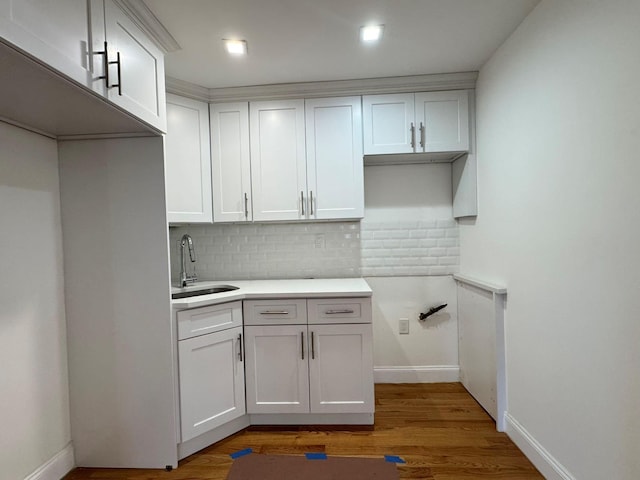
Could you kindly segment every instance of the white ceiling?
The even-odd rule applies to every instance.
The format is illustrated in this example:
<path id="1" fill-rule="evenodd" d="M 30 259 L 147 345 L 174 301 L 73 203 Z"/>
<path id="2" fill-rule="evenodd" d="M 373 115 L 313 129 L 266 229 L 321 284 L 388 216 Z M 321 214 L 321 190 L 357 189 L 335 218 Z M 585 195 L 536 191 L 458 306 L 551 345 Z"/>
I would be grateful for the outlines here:
<path id="1" fill-rule="evenodd" d="M 180 0 L 145 0 L 146 4 L 183 48 L 166 56 L 166 75 L 209 88 L 330 80 L 338 80 L 473 71 L 478 70 L 540 0 Z M 367 23 L 385 24 L 384 37 L 378 45 L 366 46 L 359 43 L 359 27 Z M 230 58 L 223 49 L 222 38 L 246 39 L 249 53 L 245 58 Z"/>

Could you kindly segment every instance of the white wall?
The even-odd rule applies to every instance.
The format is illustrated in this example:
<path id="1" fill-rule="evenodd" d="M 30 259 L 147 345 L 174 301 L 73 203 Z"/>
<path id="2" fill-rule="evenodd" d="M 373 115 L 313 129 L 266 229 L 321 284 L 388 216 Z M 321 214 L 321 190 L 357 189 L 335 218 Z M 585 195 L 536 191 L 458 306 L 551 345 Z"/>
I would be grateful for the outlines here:
<path id="1" fill-rule="evenodd" d="M 464 221 L 461 226 L 461 272 L 508 286 L 506 321 L 507 341 L 508 411 L 512 418 L 510 433 L 521 442 L 549 478 L 604 479 L 630 480 L 640 478 L 640 413 L 640 247 L 640 163 L 638 159 L 640 132 L 640 96 L 637 83 L 640 76 L 640 3 L 636 0 L 587 1 L 543 0 L 481 70 L 477 88 L 479 215 L 476 222 Z M 543 463 L 540 452 L 544 450 L 556 460 L 555 471 Z"/>
<path id="2" fill-rule="evenodd" d="M 2 273 L 0 279 L 0 423 L 2 430 L 0 437 L 0 479 L 13 480 L 24 478 L 63 451 L 69 452 L 70 433 L 62 250 L 59 192 L 57 143 L 52 140 L 0 122 L 0 264 Z"/>
<path id="3" fill-rule="evenodd" d="M 457 271 L 458 238 L 452 211 L 451 168 L 449 164 L 424 164 L 419 165 L 369 166 L 365 168 L 365 217 L 361 226 L 363 238 L 363 274 L 373 291 L 374 354 L 375 378 L 377 382 L 423 382 L 458 381 L 457 318 L 455 282 L 449 274 Z M 447 303 L 448 307 L 424 322 L 418 320 L 418 314 L 440 303 Z M 410 334 L 399 335 L 399 318 L 409 318 Z M 376 250 L 384 254 L 382 265 L 371 266 L 369 261 Z M 407 232 L 406 238 L 393 238 L 387 235 L 393 232 Z M 438 260 L 454 258 L 453 264 L 438 264 Z M 410 245 L 400 242 L 413 241 L 434 243 Z M 379 241 L 390 242 L 380 248 L 372 244 Z M 423 275 L 406 275 L 411 271 L 424 271 Z M 421 235 L 412 239 L 410 233 Z M 380 234 L 380 240 L 376 240 L 376 234 Z"/>

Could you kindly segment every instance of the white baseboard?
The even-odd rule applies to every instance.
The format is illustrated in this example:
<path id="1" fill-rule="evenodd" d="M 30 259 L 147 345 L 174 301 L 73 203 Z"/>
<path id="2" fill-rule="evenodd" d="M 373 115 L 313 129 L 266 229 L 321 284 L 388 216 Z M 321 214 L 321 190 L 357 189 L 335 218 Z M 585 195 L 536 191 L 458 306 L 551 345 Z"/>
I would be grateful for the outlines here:
<path id="1" fill-rule="evenodd" d="M 509 413 L 505 413 L 506 429 L 506 433 L 547 480 L 575 480 L 575 477 L 570 474 L 568 470 L 549 453 L 520 423 L 515 420 Z"/>
<path id="2" fill-rule="evenodd" d="M 459 381 L 459 365 L 437 365 L 435 366 L 378 366 L 374 367 L 374 383 L 446 383 Z"/>
<path id="3" fill-rule="evenodd" d="M 24 479 L 26 480 L 60 480 L 75 467 L 74 453 L 71 441 L 67 446 L 48 461 L 31 474 Z"/>

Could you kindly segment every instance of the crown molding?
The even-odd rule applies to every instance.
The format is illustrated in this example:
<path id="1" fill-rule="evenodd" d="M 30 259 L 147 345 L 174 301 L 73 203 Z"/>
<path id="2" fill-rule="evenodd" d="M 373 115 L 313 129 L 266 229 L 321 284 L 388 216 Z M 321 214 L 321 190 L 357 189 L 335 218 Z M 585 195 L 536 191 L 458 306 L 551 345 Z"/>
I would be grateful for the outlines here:
<path id="1" fill-rule="evenodd" d="M 201 101 L 208 102 L 210 101 L 210 90 L 204 87 L 179 79 L 167 76 L 165 79 L 165 86 L 167 93 L 169 93 Z"/>
<path id="2" fill-rule="evenodd" d="M 181 47 L 175 39 L 142 0 L 114 0 L 130 18 L 138 26 L 166 53 L 178 51 Z"/>
<path id="3" fill-rule="evenodd" d="M 251 101 L 357 95 L 395 93 L 407 93 L 419 91 L 455 90 L 464 89 L 474 89 L 478 76 L 478 72 L 463 72 L 446 74 L 422 75 L 349 80 L 292 83 L 254 86 L 219 88 L 208 89 L 185 81 L 169 77 L 166 80 L 167 92 L 206 102 L 217 103 L 239 101 Z"/>

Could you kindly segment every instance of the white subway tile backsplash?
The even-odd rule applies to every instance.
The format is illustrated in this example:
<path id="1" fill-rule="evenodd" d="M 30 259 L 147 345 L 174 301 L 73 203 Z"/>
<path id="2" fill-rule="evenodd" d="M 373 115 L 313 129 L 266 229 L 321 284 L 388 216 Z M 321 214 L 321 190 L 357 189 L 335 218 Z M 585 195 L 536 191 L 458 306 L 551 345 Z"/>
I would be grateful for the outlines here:
<path id="1" fill-rule="evenodd" d="M 177 281 L 180 269 L 179 261 L 180 239 L 185 232 L 193 237 L 197 258 L 196 269 L 200 279 L 236 279 L 328 277 L 436 275 L 449 275 L 458 272 L 459 258 L 458 228 L 454 219 L 372 222 L 336 222 L 300 224 L 222 224 L 173 227 L 170 229 L 172 270 L 172 278 Z M 317 234 L 323 235 L 324 248 L 315 248 Z"/>

